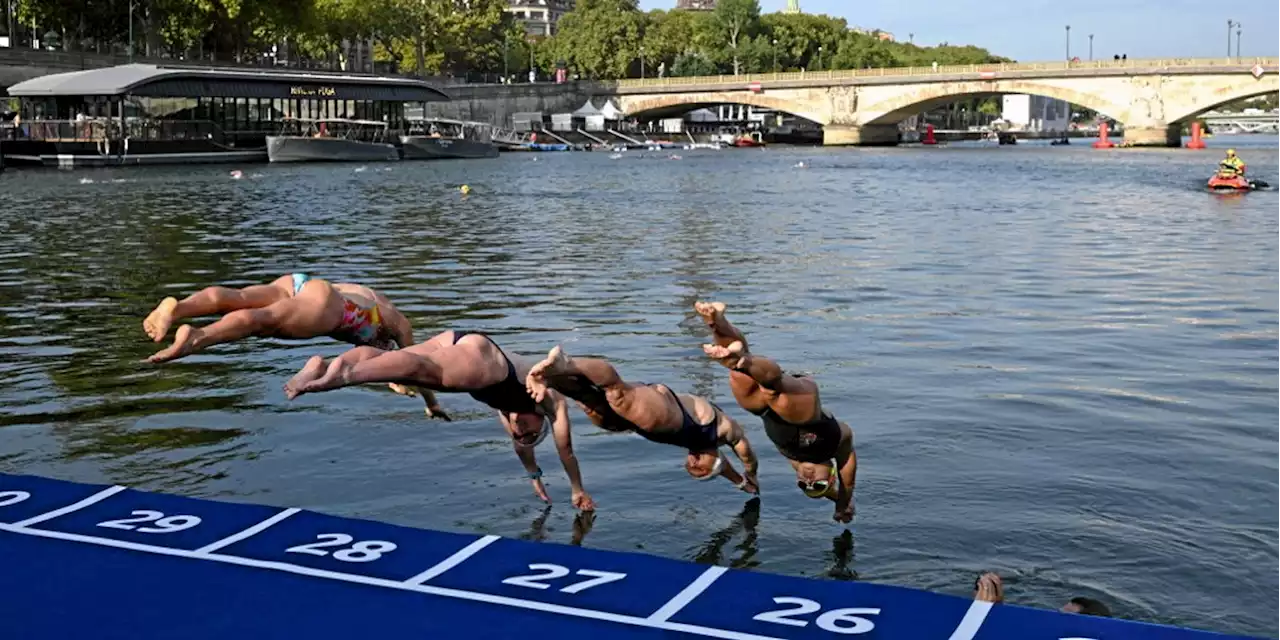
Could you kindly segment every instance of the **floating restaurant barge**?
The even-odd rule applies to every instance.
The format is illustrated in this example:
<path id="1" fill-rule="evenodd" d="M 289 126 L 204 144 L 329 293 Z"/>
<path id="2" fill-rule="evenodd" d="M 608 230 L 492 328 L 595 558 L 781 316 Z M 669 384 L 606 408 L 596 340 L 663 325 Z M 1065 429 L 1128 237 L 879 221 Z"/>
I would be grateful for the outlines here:
<path id="1" fill-rule="evenodd" d="M 316 138 L 341 137 L 339 144 L 326 144 L 328 140 L 303 145 L 292 135 L 287 147 L 306 149 L 301 158 L 289 155 L 290 160 L 353 160 L 370 158 L 325 157 L 325 150 L 363 147 L 351 127 L 333 127 L 339 123 L 360 123 L 378 135 L 379 159 L 397 160 L 403 157 L 401 136 L 421 127 L 420 119 L 406 119 L 406 104 L 448 101 L 450 96 L 423 81 L 407 78 L 352 74 L 265 70 L 249 70 L 173 65 L 130 64 L 114 67 L 49 75 L 13 85 L 8 93 L 20 100 L 19 118 L 1 130 L 5 160 L 9 165 L 86 166 L 269 161 L 268 144 L 298 122 L 329 123 L 308 134 Z M 477 129 L 488 125 L 473 123 Z"/>

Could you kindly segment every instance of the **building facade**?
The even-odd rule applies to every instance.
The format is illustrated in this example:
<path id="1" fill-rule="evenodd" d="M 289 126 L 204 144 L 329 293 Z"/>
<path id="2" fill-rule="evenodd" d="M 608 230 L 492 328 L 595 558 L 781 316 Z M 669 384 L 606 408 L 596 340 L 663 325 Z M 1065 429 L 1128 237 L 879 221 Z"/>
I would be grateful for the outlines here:
<path id="1" fill-rule="evenodd" d="M 675 9 L 688 10 L 701 10 L 705 11 L 714 10 L 716 5 L 716 0 L 677 0 Z"/>
<path id="2" fill-rule="evenodd" d="M 1061 100 L 1035 95 L 1015 94 L 1003 96 L 1001 119 L 1009 123 L 1011 129 L 1015 131 L 1064 131 L 1069 128 L 1071 120 L 1071 104 Z"/>
<path id="3" fill-rule="evenodd" d="M 509 0 L 509 6 L 505 9 L 524 25 L 526 34 L 532 36 L 552 36 L 555 32 L 557 23 L 564 14 L 572 10 L 575 4 L 574 0 Z"/>

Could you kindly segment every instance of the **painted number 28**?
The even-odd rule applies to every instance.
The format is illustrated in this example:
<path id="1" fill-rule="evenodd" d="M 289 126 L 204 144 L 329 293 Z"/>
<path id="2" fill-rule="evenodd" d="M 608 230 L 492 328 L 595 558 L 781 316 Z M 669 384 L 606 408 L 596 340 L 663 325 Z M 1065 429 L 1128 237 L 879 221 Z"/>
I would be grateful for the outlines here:
<path id="1" fill-rule="evenodd" d="M 570 570 L 563 566 L 552 564 L 530 564 L 529 569 L 540 573 L 510 577 L 503 580 L 503 584 L 539 589 L 548 589 L 551 585 L 539 581 L 544 580 L 554 580 L 570 575 Z M 559 592 L 573 594 L 595 587 L 625 578 L 626 574 L 585 569 L 576 570 L 576 575 L 583 576 L 590 578 L 561 588 Z"/>
<path id="2" fill-rule="evenodd" d="M 197 526 L 201 521 L 200 517 L 189 515 L 176 515 L 166 517 L 164 513 L 158 511 L 144 510 L 135 510 L 130 514 L 135 517 L 101 522 L 96 525 L 100 527 L 134 531 L 141 533 L 171 533 L 191 528 Z M 153 526 L 139 526 L 141 523 L 155 522 Z"/>
<path id="3" fill-rule="evenodd" d="M 874 622 L 859 616 L 880 614 L 880 608 L 845 608 L 827 611 L 818 616 L 814 621 L 818 627 L 825 631 L 843 634 L 857 634 L 869 632 L 874 628 Z M 797 619 L 793 617 L 811 614 L 821 610 L 821 605 L 811 600 L 801 598 L 784 596 L 772 598 L 775 603 L 781 605 L 799 605 L 794 608 L 763 612 L 753 617 L 754 620 L 799 627 L 807 626 L 810 621 Z"/>
<path id="4" fill-rule="evenodd" d="M 321 556 L 329 555 L 330 551 L 322 550 L 329 547 L 340 547 L 350 544 L 350 548 L 345 548 L 332 552 L 332 557 L 340 561 L 349 562 L 370 562 L 378 559 L 384 554 L 397 549 L 394 543 L 387 541 L 373 540 L 353 542 L 354 538 L 348 534 L 329 533 L 316 536 L 323 541 L 288 548 L 285 552 L 300 553 Z"/>

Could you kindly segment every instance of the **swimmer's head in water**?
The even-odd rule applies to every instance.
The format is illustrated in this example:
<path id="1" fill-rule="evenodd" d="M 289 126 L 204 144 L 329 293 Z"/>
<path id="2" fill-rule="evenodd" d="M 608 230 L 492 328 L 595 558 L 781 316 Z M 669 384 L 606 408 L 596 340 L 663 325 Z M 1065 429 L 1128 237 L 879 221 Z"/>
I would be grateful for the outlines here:
<path id="1" fill-rule="evenodd" d="M 1065 605 L 1059 610 L 1063 612 L 1104 617 L 1111 617 L 1111 613 L 1108 607 L 1103 603 L 1097 600 L 1086 597 L 1074 597 Z"/>
<path id="2" fill-rule="evenodd" d="M 718 451 L 708 451 L 706 452 L 689 452 L 686 461 L 686 470 L 694 478 L 700 480 L 711 480 L 720 474 L 724 463 L 723 458 Z"/>
<path id="3" fill-rule="evenodd" d="M 797 485 L 809 498 L 818 499 L 835 495 L 838 491 L 838 482 L 836 474 L 836 467 L 834 462 L 822 464 L 800 462 L 796 469 Z"/>
<path id="4" fill-rule="evenodd" d="M 537 413 L 513 413 L 508 415 L 508 419 L 511 426 L 511 437 L 517 446 L 526 447 L 535 447 L 545 439 L 550 429 L 549 420 L 542 415 Z"/>

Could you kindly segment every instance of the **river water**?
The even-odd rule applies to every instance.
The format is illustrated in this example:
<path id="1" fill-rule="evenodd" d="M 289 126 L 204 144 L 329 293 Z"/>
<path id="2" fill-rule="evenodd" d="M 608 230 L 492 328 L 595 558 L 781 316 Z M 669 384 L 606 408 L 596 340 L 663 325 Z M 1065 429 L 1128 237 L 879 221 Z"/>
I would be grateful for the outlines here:
<path id="1" fill-rule="evenodd" d="M 966 595 L 982 569 L 1005 575 L 1008 602 L 1056 608 L 1074 594 L 1101 598 L 1122 617 L 1275 637 L 1277 625 L 1277 192 L 1218 197 L 1201 189 L 1220 152 L 1091 150 L 1080 140 L 1074 146 L 957 144 L 944 148 L 681 151 L 682 160 L 663 153 L 506 154 L 494 160 L 366 165 L 246 166 L 239 181 L 223 166 L 62 171 L 10 169 L 0 180 L 0 470 L 303 508 L 410 525 L 581 544 L 782 573 L 903 584 Z M 427 421 L 419 403 L 371 386 L 285 400 L 281 386 L 311 354 L 340 354 L 339 342 L 249 339 L 158 368 L 138 362 L 159 347 L 144 337 L 140 321 L 158 300 L 213 284 L 256 284 L 296 270 L 381 288 L 409 315 L 420 338 L 448 328 L 486 329 L 507 349 L 535 357 L 561 342 L 570 353 L 604 355 L 626 376 L 712 397 L 745 424 L 761 460 L 762 502 L 756 512 L 726 483 L 689 482 L 681 451 L 625 435 L 602 434 L 574 409 L 575 448 L 599 510 L 593 522 L 575 520 L 563 474 L 549 442 L 539 449 L 556 505 L 543 512 L 492 415 L 465 395 L 441 395 L 457 422 Z M 706 332 L 691 312 L 695 300 L 722 300 L 757 352 L 818 376 L 825 404 L 856 430 L 860 465 L 853 535 L 831 520 L 831 507 L 804 498 L 758 422 L 734 404 L 724 370 L 701 355 Z M 1275 137 L 1221 136 L 1210 142 L 1238 146 L 1253 175 L 1279 185 Z"/>

